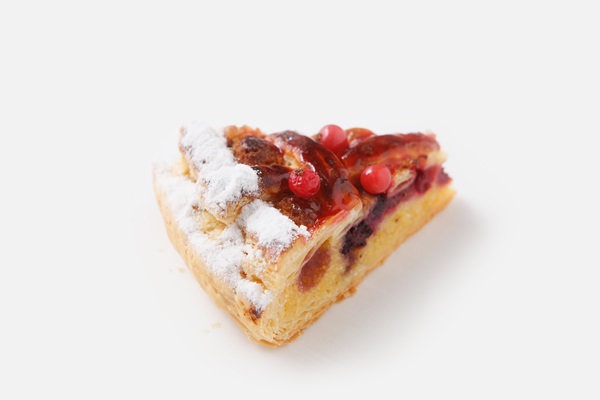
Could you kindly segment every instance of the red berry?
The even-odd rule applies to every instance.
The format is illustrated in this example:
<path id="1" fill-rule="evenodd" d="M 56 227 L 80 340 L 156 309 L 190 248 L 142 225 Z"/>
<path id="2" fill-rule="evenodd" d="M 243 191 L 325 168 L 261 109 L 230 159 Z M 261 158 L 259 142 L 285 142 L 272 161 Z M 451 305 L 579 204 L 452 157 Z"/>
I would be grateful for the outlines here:
<path id="1" fill-rule="evenodd" d="M 342 150 L 348 147 L 348 140 L 346 132 L 340 127 L 336 125 L 326 125 L 320 130 L 319 135 L 319 141 L 324 147 L 333 152 L 337 152 Z"/>
<path id="2" fill-rule="evenodd" d="M 363 189 L 372 194 L 377 194 L 384 193 L 390 186 L 392 177 L 389 168 L 384 165 L 378 164 L 367 167 L 361 173 L 360 181 Z"/>
<path id="3" fill-rule="evenodd" d="M 298 196 L 304 198 L 309 198 L 316 195 L 320 188 L 321 181 L 319 175 L 314 171 L 306 169 L 297 169 L 292 171 L 289 178 L 289 186 L 292 192 Z"/>

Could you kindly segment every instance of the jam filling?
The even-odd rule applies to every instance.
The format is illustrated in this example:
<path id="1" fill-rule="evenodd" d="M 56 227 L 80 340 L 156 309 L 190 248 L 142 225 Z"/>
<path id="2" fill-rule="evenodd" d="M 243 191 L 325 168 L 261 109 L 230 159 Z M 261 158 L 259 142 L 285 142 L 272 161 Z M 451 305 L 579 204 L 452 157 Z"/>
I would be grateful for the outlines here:
<path id="1" fill-rule="evenodd" d="M 300 292 L 307 292 L 316 286 L 321 280 L 325 274 L 330 263 L 331 257 L 328 244 L 323 244 L 303 265 L 298 280 L 298 288 Z"/>

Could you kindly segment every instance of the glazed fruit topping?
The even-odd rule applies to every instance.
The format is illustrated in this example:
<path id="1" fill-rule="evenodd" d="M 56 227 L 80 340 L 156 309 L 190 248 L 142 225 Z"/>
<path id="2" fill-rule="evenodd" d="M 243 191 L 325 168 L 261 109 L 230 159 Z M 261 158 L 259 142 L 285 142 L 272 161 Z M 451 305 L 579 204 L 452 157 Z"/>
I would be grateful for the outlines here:
<path id="1" fill-rule="evenodd" d="M 276 146 L 260 137 L 248 135 L 233 143 L 233 150 L 234 154 L 240 163 L 252 166 L 262 165 L 279 164 L 283 164 L 283 154 Z"/>
<path id="2" fill-rule="evenodd" d="M 289 152 L 294 154 L 300 165 L 304 165 L 318 174 L 321 180 L 321 186 L 314 198 L 321 204 L 320 217 L 326 217 L 334 214 L 342 210 L 348 210 L 353 208 L 361 202 L 357 189 L 348 181 L 348 172 L 338 157 L 318 142 L 307 136 L 301 135 L 292 131 L 281 132 L 267 136 L 273 143 L 285 153 Z"/>
<path id="3" fill-rule="evenodd" d="M 341 157 L 342 161 L 348 170 L 350 179 L 354 185 L 360 184 L 360 177 L 364 169 L 369 166 L 375 164 L 382 164 L 387 166 L 393 174 L 396 169 L 413 169 L 424 168 L 428 154 L 440 148 L 433 135 L 416 134 L 406 134 L 371 136 L 366 135 L 361 137 L 361 139 L 354 139 L 354 146 L 348 149 Z"/>
<path id="4" fill-rule="evenodd" d="M 352 128 L 347 130 L 346 131 L 348 140 L 350 148 L 355 147 L 358 143 L 375 135 L 372 131 L 364 128 Z"/>
<path id="5" fill-rule="evenodd" d="M 336 125 L 326 125 L 321 129 L 319 133 L 316 137 L 317 141 L 330 151 L 336 153 L 345 149 L 348 147 L 348 138 L 346 132 L 340 127 Z"/>
<path id="6" fill-rule="evenodd" d="M 321 184 L 321 180 L 318 174 L 312 170 L 300 168 L 292 171 L 289 177 L 289 186 L 291 191 L 298 196 L 302 198 L 310 198 L 315 196 L 319 191 Z"/>
<path id="7" fill-rule="evenodd" d="M 270 195 L 278 193 L 284 190 L 288 189 L 288 180 L 290 172 L 289 168 L 282 165 L 270 164 L 272 165 L 259 165 L 251 167 L 257 172 L 260 179 L 263 190 Z"/>
<path id="8" fill-rule="evenodd" d="M 392 174 L 387 166 L 380 164 L 376 164 L 371 166 L 366 167 L 363 171 L 360 178 L 361 185 L 366 192 L 373 194 L 378 194 L 386 192 L 389 187 L 392 180 Z"/>
<path id="9" fill-rule="evenodd" d="M 420 133 L 376 135 L 370 130 L 362 128 L 343 129 L 336 125 L 327 125 L 313 138 L 290 131 L 285 131 L 266 135 L 259 130 L 247 126 L 226 128 L 227 140 L 238 162 L 251 166 L 258 174 L 262 188 L 261 199 L 269 202 L 299 225 L 315 228 L 328 217 L 345 210 L 351 210 L 361 202 L 360 196 L 374 196 L 388 199 L 386 204 L 405 200 L 413 195 L 426 192 L 433 183 L 444 184 L 451 180 L 439 166 L 428 166 L 428 155 L 438 150 L 439 146 L 434 136 Z M 358 248 L 370 233 L 371 223 L 368 229 L 353 229 L 355 238 L 347 243 L 346 248 Z"/>

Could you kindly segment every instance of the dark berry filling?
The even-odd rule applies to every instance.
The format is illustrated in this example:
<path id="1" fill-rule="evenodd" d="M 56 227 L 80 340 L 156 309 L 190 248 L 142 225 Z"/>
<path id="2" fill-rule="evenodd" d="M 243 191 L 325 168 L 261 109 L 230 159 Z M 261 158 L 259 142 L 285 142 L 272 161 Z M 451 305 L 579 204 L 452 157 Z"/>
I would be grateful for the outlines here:
<path id="1" fill-rule="evenodd" d="M 436 181 L 443 183 L 447 183 L 450 179 L 441 167 L 437 166 L 433 166 L 424 170 L 417 170 L 416 177 L 412 184 L 392 196 L 388 196 L 381 194 L 376 196 L 376 202 L 367 216 L 357 224 L 351 227 L 346 234 L 340 251 L 348 260 L 346 271 L 347 272 L 352 268 L 357 256 L 358 250 L 366 246 L 367 240 L 376 230 L 385 216 L 396 208 L 399 204 L 408 200 L 415 196 L 423 193 L 430 188 L 433 182 Z"/>

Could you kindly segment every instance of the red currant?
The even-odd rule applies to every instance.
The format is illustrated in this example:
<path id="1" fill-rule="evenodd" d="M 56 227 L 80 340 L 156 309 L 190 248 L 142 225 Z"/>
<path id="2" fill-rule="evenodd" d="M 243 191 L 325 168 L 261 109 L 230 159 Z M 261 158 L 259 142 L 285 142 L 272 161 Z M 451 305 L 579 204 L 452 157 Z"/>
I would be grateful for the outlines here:
<path id="1" fill-rule="evenodd" d="M 307 169 L 297 169 L 291 172 L 288 183 L 292 192 L 298 196 L 304 198 L 309 198 L 316 195 L 320 188 L 321 181 L 319 175 L 314 171 Z"/>
<path id="2" fill-rule="evenodd" d="M 375 164 L 364 169 L 361 174 L 360 181 L 363 189 L 372 194 L 377 194 L 384 193 L 390 186 L 392 177 L 389 168 L 381 164 Z"/>
<path id="3" fill-rule="evenodd" d="M 326 125 L 320 130 L 319 135 L 319 141 L 324 147 L 333 152 L 337 152 L 342 150 L 348 147 L 348 140 L 346 132 L 340 127 L 336 125 Z"/>

